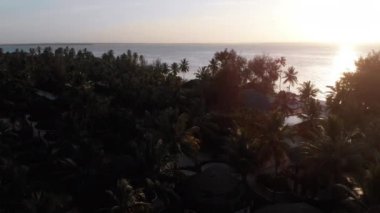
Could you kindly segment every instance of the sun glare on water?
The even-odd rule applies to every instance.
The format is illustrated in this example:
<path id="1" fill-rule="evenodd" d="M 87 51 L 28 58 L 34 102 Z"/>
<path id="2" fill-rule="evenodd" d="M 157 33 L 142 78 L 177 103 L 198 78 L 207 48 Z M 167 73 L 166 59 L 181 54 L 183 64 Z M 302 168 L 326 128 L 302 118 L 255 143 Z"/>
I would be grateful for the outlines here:
<path id="1" fill-rule="evenodd" d="M 346 72 L 351 72 L 355 71 L 355 62 L 358 58 L 358 54 L 355 50 L 353 45 L 345 44 L 341 45 L 333 60 L 333 64 L 330 76 L 331 82 L 335 82 L 336 81 Z"/>

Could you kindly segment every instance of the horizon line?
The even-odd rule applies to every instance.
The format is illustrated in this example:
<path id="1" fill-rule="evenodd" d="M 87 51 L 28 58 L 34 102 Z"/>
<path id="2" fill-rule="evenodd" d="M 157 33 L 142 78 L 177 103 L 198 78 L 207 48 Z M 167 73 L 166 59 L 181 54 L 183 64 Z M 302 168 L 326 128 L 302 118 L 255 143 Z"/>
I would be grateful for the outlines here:
<path id="1" fill-rule="evenodd" d="M 335 44 L 339 45 L 339 43 L 335 42 L 331 42 L 311 41 L 268 41 L 264 42 L 26 42 L 4 43 L 0 43 L 0 45 L 4 46 L 17 45 L 51 45 L 70 44 L 81 45 L 102 44 L 189 44 L 187 45 L 198 44 Z M 359 44 L 380 44 L 380 42 L 359 42 L 361 43 L 356 43 Z"/>
<path id="2" fill-rule="evenodd" d="M 0 43 L 0 47 L 13 46 L 46 46 L 61 45 L 67 47 L 73 45 L 93 45 L 102 44 L 106 45 L 119 44 L 144 45 L 255 45 L 253 44 L 260 45 L 291 45 L 289 44 L 298 45 L 321 45 L 352 46 L 380 45 L 380 41 L 378 42 L 371 42 L 345 43 L 332 42 L 310 41 L 270 41 L 272 42 L 266 41 L 268 42 L 31 42 L 9 43 Z"/>

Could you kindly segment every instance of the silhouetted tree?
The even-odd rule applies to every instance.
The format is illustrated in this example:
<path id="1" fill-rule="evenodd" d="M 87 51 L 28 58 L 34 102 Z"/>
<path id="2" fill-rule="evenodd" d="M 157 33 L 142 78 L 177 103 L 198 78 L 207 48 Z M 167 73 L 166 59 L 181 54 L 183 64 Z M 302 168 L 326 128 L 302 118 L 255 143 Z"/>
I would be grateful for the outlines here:
<path id="1" fill-rule="evenodd" d="M 300 97 L 301 101 L 306 102 L 310 100 L 310 99 L 314 99 L 317 95 L 319 91 L 319 89 L 315 88 L 314 84 L 313 84 L 309 81 L 305 82 L 304 81 L 298 89 L 300 94 Z"/>
<path id="2" fill-rule="evenodd" d="M 171 64 L 171 70 L 173 74 L 173 75 L 177 75 L 180 69 L 179 65 L 177 65 L 179 64 L 175 62 Z"/>
<path id="3" fill-rule="evenodd" d="M 180 69 L 182 73 L 187 73 L 189 70 L 189 63 L 185 58 L 181 60 L 179 66 Z"/>
<path id="4" fill-rule="evenodd" d="M 283 82 L 284 84 L 289 83 L 289 86 L 288 89 L 290 93 L 290 87 L 293 86 L 295 85 L 293 84 L 297 84 L 298 80 L 297 81 L 297 76 L 298 72 L 296 72 L 294 67 L 289 67 L 287 71 L 285 71 L 284 76 L 284 82 Z"/>
<path id="5" fill-rule="evenodd" d="M 242 179 L 270 162 L 273 166 L 275 176 L 288 178 L 285 167 L 279 174 L 280 165 L 284 167 L 291 153 L 288 148 L 296 131 L 297 141 L 305 142 L 303 149 L 302 165 L 311 175 L 308 182 L 318 186 L 348 183 L 349 187 L 361 186 L 364 190 L 364 202 L 369 205 L 374 205 L 379 196 L 376 192 L 379 160 L 380 122 L 378 118 L 377 99 L 371 101 L 370 97 L 376 97 L 376 82 L 379 57 L 375 53 L 357 63 L 359 72 L 344 75 L 332 90 L 327 102 L 331 113 L 341 120 L 341 124 L 329 119 L 321 119 L 321 107 L 316 97 L 318 90 L 308 81 L 300 86 L 300 98 L 303 122 L 292 127 L 284 125 L 284 118 L 292 113 L 293 94 L 285 91 L 275 92 L 275 84 L 285 66 L 285 59 L 266 56 L 257 56 L 248 60 L 227 49 L 216 53 L 208 66 L 201 67 L 196 74 L 197 79 L 185 81 L 176 74 L 181 71 L 188 71 L 189 64 L 187 60 L 169 65 L 158 60 L 148 64 L 143 57 L 129 50 L 125 54 L 115 55 L 112 50 L 97 58 L 86 49 L 77 51 L 68 47 L 55 49 L 38 47 L 27 52 L 20 50 L 0 53 L 0 212 L 121 212 L 158 211 L 179 212 L 183 211 L 181 184 L 186 184 L 186 179 L 178 168 L 178 157 L 186 154 L 196 158 L 200 151 L 213 159 L 222 160 L 241 173 Z M 268 109 L 259 112 L 242 104 L 241 92 L 247 89 L 275 98 Z M 292 67 L 285 74 L 285 83 L 296 82 L 296 73 Z M 238 199 L 251 201 L 252 198 L 244 194 Z M 359 117 L 363 122 L 350 122 L 352 117 Z M 319 200 L 312 200 L 317 205 L 321 204 Z M 198 164 L 192 170 L 199 171 Z M 333 204 L 340 203 L 334 199 Z M 302 196 L 299 201 L 306 200 Z"/>
<path id="6" fill-rule="evenodd" d="M 282 72 L 282 68 L 286 65 L 286 61 L 284 57 L 278 58 L 273 58 L 266 55 L 256 56 L 251 60 L 248 61 L 248 66 L 246 70 L 244 70 L 244 77 L 243 82 L 249 82 L 253 85 L 259 90 L 267 94 L 272 93 L 274 92 L 275 81 L 276 82 L 280 76 L 280 72 Z"/>

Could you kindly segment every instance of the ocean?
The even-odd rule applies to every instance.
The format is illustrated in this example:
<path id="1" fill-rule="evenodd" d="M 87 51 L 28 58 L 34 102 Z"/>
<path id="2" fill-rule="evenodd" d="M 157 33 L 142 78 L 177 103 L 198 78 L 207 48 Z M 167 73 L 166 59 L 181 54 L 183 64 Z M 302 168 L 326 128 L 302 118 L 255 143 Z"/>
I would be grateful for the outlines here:
<path id="1" fill-rule="evenodd" d="M 113 50 L 115 55 L 119 55 L 126 52 L 129 49 L 134 52 L 144 55 L 150 63 L 157 59 L 167 63 L 178 62 L 185 57 L 190 62 L 190 72 L 183 76 L 188 79 L 194 78 L 194 74 L 200 67 L 208 65 L 215 52 L 227 49 L 233 49 L 240 55 L 250 59 L 257 55 L 265 54 L 274 57 L 279 57 L 284 56 L 287 61 L 287 66 L 294 66 L 298 74 L 298 83 L 311 80 L 321 91 L 318 96 L 319 99 L 324 99 L 328 90 L 327 86 L 332 85 L 346 72 L 355 70 L 355 61 L 361 56 L 365 56 L 372 50 L 380 50 L 380 44 L 368 45 L 345 45 L 325 44 L 303 43 L 263 43 L 241 44 L 156 44 L 102 43 L 97 43 L 93 44 L 32 44 L 0 45 L 4 51 L 13 51 L 17 49 L 28 51 L 30 48 L 51 46 L 53 49 L 67 46 L 75 48 L 77 50 L 86 48 L 96 56 L 100 56 L 109 50 Z M 297 85 L 290 90 L 297 91 Z M 287 85 L 282 85 L 282 89 L 286 89 Z"/>

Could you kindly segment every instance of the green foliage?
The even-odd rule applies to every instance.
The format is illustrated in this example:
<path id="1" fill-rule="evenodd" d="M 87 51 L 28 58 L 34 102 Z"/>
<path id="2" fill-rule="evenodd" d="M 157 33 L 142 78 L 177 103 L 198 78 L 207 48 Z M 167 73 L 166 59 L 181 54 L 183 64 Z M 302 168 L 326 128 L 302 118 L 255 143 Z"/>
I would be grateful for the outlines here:
<path id="1" fill-rule="evenodd" d="M 286 61 L 284 57 L 278 58 L 273 58 L 267 55 L 257 56 L 250 60 L 238 55 L 234 50 L 226 50 L 216 53 L 208 66 L 201 67 L 196 74 L 196 77 L 204 82 L 205 88 L 206 101 L 215 108 L 227 111 L 239 105 L 239 93 L 241 88 L 249 89 L 253 89 L 263 94 L 268 95 L 274 94 L 275 84 L 279 77 L 283 67 L 286 67 Z"/>
<path id="2" fill-rule="evenodd" d="M 349 133 L 344 131 L 341 121 L 334 117 L 328 117 L 320 127 L 321 131 L 310 141 L 304 144 L 304 150 L 309 160 L 314 161 L 314 165 L 320 169 L 316 169 L 322 177 L 327 178 L 325 181 L 337 182 L 345 175 L 355 175 L 362 174 L 364 165 L 363 156 L 364 152 L 362 152 L 364 147 L 362 137 L 358 137 L 355 132 Z"/>
<path id="3" fill-rule="evenodd" d="M 282 113 L 283 115 L 288 116 L 293 115 L 294 113 L 294 107 L 290 106 L 293 105 L 296 103 L 296 95 L 292 93 L 283 91 L 280 91 L 280 92 L 276 94 L 275 100 L 273 104 L 274 108 Z"/>
<path id="4" fill-rule="evenodd" d="M 360 132 L 366 145 L 364 149 L 365 153 L 363 156 L 365 160 L 365 164 L 363 167 L 365 174 L 358 179 L 364 191 L 367 202 L 371 205 L 376 205 L 380 202 L 378 194 L 375 192 L 378 187 L 377 181 L 380 147 L 378 142 L 380 137 L 379 132 L 379 123 L 380 109 L 379 94 L 376 88 L 380 81 L 380 52 L 371 51 L 366 57 L 360 57 L 356 63 L 356 72 L 350 73 L 345 73 L 340 80 L 336 82 L 335 86 L 330 87 L 331 90 L 327 97 L 327 104 L 329 111 L 343 121 L 344 130 L 350 132 Z"/>
<path id="5" fill-rule="evenodd" d="M 0 118 L 5 120 L 0 136 L 1 183 L 0 196 L 0 211 L 28 209 L 32 212 L 60 212 L 66 211 L 93 212 L 111 205 L 105 197 L 105 191 L 111 189 L 117 179 L 128 178 L 135 182 L 148 177 L 157 179 L 172 175 L 169 171 L 178 153 L 196 150 L 199 145 L 199 141 L 191 130 L 193 126 L 190 117 L 199 116 L 195 113 L 202 109 L 199 104 L 194 104 L 182 90 L 182 82 L 175 70 L 170 73 L 168 65 L 158 61 L 154 64 L 147 64 L 144 57 L 130 51 L 117 57 L 111 50 L 99 58 L 86 50 L 76 50 L 67 48 L 60 48 L 54 51 L 50 48 L 43 49 L 31 49 L 29 53 L 18 51 L 11 53 L 2 53 L 0 61 Z M 120 189 L 121 181 L 117 186 L 123 193 L 118 209 L 124 213 L 127 205 L 122 199 L 127 199 L 128 193 Z M 183 72 L 188 70 L 188 62 L 183 59 L 181 68 Z M 27 196 L 24 206 L 18 204 Z"/>
<path id="6" fill-rule="evenodd" d="M 373 51 L 365 57 L 361 57 L 356 63 L 356 72 L 352 73 L 345 73 L 343 77 L 338 81 L 334 87 L 331 87 L 331 91 L 327 98 L 327 104 L 332 113 L 339 115 L 343 119 L 345 120 L 348 127 L 354 128 L 365 124 L 370 117 L 378 116 L 380 113 L 380 98 L 378 93 L 375 88 L 380 80 L 380 53 Z"/>
<path id="7" fill-rule="evenodd" d="M 183 211 L 185 200 L 177 186 L 183 183 L 184 177 L 178 174 L 177 156 L 185 154 L 196 160 L 200 153 L 233 166 L 243 177 L 250 173 L 257 175 L 269 164 L 273 164 L 276 177 L 300 180 L 305 187 L 326 188 L 340 184 L 346 188 L 363 187 L 366 204 L 378 203 L 378 174 L 380 128 L 378 99 L 375 91 L 380 64 L 379 53 L 374 52 L 357 62 L 357 73 L 346 74 L 336 84 L 327 100 L 331 116 L 323 120 L 322 107 L 316 97 L 319 91 L 310 81 L 300 85 L 298 100 L 295 94 L 283 91 L 275 92 L 276 82 L 289 83 L 289 88 L 297 83 L 297 73 L 293 67 L 283 70 L 286 66 L 285 58 L 274 58 L 264 55 L 248 60 L 238 55 L 232 49 L 215 53 L 208 66 L 200 68 L 196 74 L 197 79 L 186 81 L 177 75 L 189 71 L 189 62 L 185 59 L 170 65 L 157 60 L 151 64 L 147 63 L 144 57 L 130 51 L 117 56 L 111 50 L 98 58 L 85 49 L 76 51 L 67 47 L 54 50 L 37 48 L 26 52 L 18 50 L 11 53 L 0 53 L 0 212 L 152 212 L 163 210 L 177 212 Z M 241 94 L 245 90 L 251 90 L 275 99 L 270 108 L 261 111 L 245 106 Z M 300 116 L 304 122 L 292 127 L 285 125 L 285 117 L 294 114 L 296 105 L 302 106 Z M 302 143 L 302 151 L 290 148 Z M 291 161 L 292 155 L 298 155 L 298 160 Z M 300 165 L 299 170 L 292 168 L 293 164 Z"/>
<path id="8" fill-rule="evenodd" d="M 116 204 L 112 207 L 110 212 L 115 213 L 130 213 L 137 212 L 141 213 L 148 212 L 152 212 L 150 204 L 145 202 L 145 196 L 142 190 L 143 189 L 134 189 L 130 184 L 128 180 L 124 179 L 121 179 L 117 181 L 116 189 L 115 192 L 108 190 L 107 192 L 111 198 L 112 198 L 115 203 Z"/>

